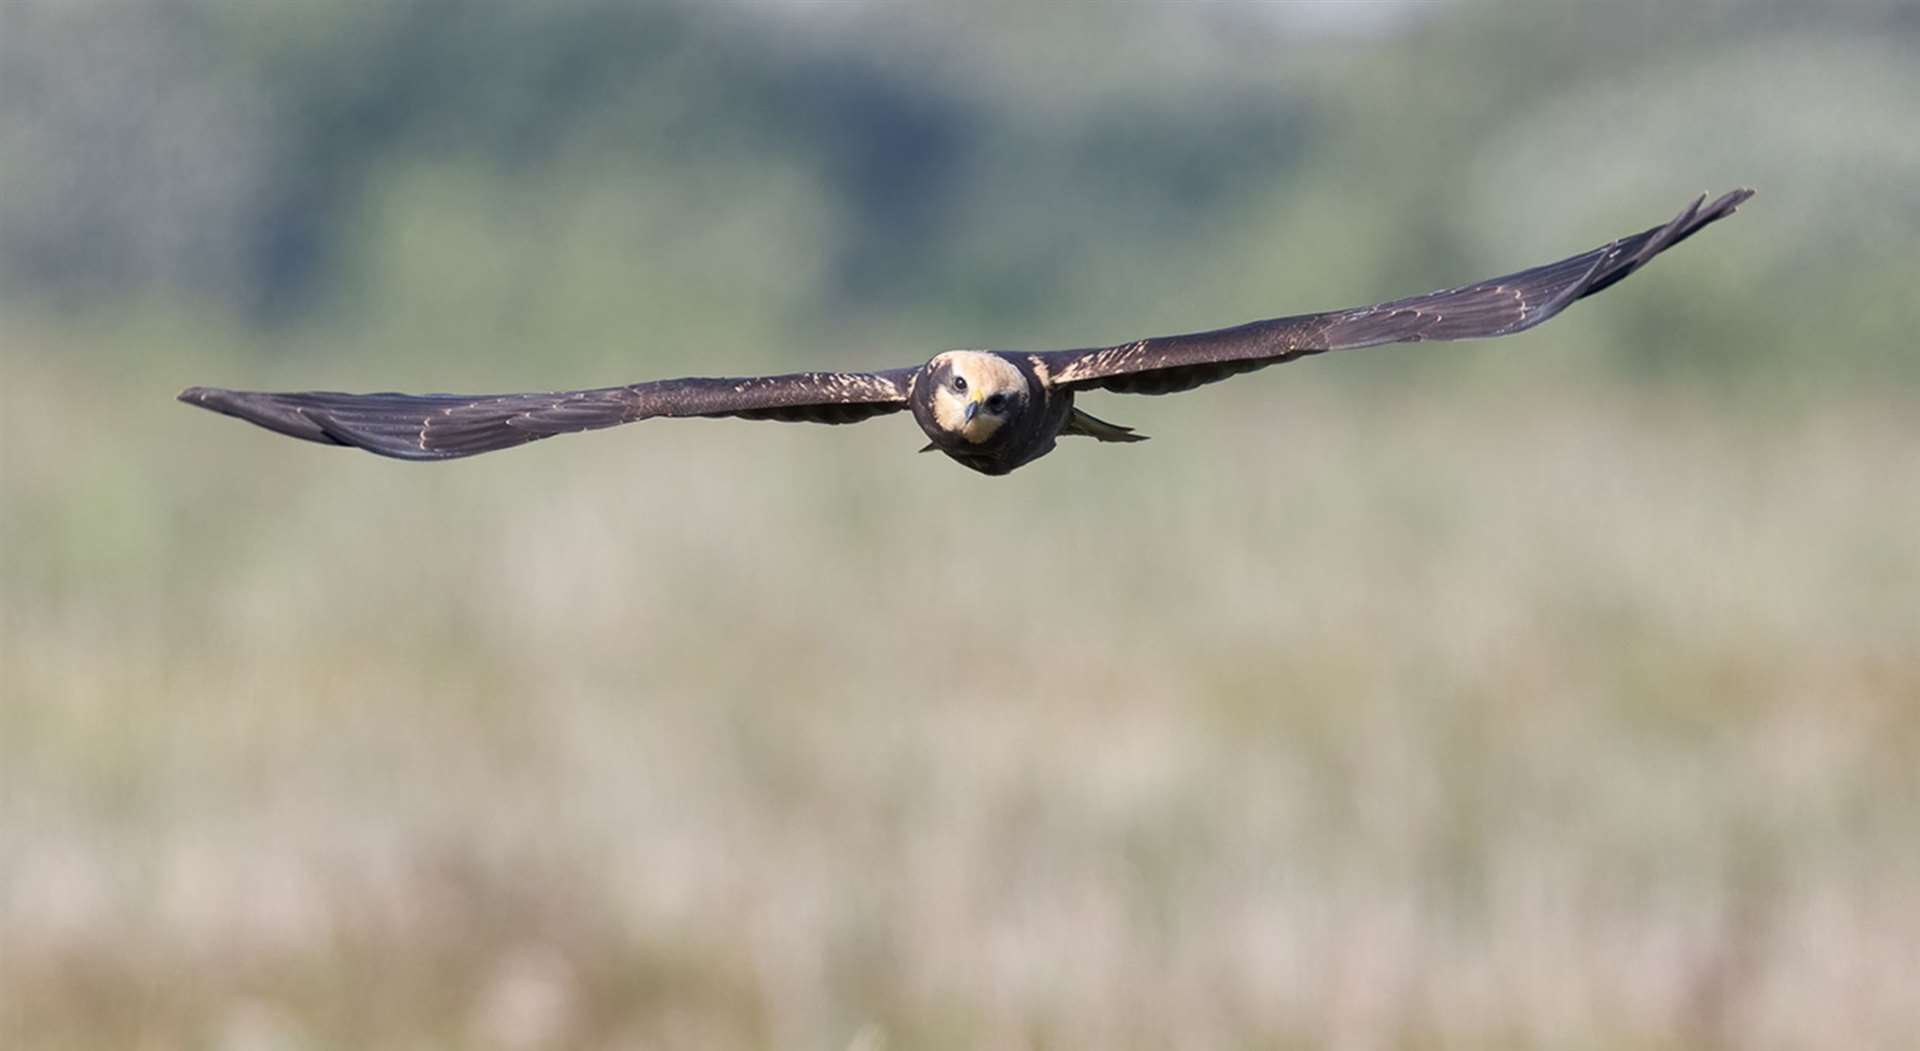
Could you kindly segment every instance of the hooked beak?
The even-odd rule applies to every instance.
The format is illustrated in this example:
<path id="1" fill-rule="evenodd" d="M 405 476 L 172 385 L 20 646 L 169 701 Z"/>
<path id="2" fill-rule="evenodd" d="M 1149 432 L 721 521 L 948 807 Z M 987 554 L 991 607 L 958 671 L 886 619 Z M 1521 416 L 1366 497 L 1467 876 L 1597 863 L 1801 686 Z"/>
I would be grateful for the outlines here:
<path id="1" fill-rule="evenodd" d="M 969 401 L 966 407 L 963 421 L 963 425 L 971 424 L 981 408 L 981 401 L 977 399 Z"/>

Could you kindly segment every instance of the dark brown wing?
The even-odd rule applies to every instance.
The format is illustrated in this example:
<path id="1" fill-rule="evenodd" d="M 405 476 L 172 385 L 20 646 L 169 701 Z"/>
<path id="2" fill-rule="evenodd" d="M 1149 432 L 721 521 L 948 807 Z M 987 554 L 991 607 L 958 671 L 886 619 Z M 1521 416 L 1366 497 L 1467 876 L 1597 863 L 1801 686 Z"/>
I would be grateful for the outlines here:
<path id="1" fill-rule="evenodd" d="M 410 460 L 445 460 L 516 446 L 561 433 L 602 428 L 657 417 L 728 417 L 836 424 L 855 422 L 906 408 L 913 367 L 874 373 L 809 372 L 763 377 L 674 379 L 590 390 L 493 396 L 251 392 L 195 387 L 180 393 L 179 400 L 233 416 L 286 435 L 316 442 L 357 447 L 385 456 Z"/>
<path id="2" fill-rule="evenodd" d="M 1070 389 L 1100 388 L 1124 393 L 1161 394 L 1182 391 L 1248 371 L 1326 351 L 1392 343 L 1494 337 L 1522 331 L 1546 321 L 1578 299 L 1607 288 L 1706 225 L 1733 213 L 1754 191 L 1739 188 L 1707 204 L 1703 194 L 1667 224 L 1561 261 L 1486 281 L 1368 307 L 1260 321 L 1208 332 L 1143 340 L 1114 347 L 1042 353 L 1055 386 Z"/>

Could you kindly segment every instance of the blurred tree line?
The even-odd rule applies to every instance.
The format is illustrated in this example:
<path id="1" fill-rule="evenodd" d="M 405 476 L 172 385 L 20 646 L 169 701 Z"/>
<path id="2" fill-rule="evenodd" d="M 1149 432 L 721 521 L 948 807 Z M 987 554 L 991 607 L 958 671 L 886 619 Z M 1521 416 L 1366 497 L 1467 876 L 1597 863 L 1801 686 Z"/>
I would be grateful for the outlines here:
<path id="1" fill-rule="evenodd" d="M 162 300 L 267 329 L 357 320 L 392 338 L 430 332 L 449 340 L 615 341 L 640 321 L 680 340 L 763 347 L 884 335 L 929 342 L 1093 341 L 1402 294 L 1534 263 L 1661 220 L 1692 193 L 1746 182 L 1763 190 L 1739 236 L 1664 272 L 1665 288 L 1610 324 L 1621 360 L 1676 324 L 1695 328 L 1712 372 L 1786 360 L 1815 340 L 1829 368 L 1904 369 L 1920 269 L 1920 4 L 1890 0 L 1727 0 L 1697 5 L 1461 2 L 1370 5 L 1138 5 L 1096 21 L 1004 2 L 965 8 L 788 2 L 743 6 L 572 0 L 519 4 L 439 0 L 274 5 L 240 0 L 0 0 L 0 305 L 65 315 Z"/>

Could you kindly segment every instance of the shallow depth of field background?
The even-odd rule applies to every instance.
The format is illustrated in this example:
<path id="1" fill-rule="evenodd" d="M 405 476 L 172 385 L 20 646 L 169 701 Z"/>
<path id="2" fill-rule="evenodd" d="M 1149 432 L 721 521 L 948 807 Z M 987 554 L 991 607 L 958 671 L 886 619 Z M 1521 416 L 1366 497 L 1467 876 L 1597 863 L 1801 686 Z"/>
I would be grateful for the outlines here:
<path id="1" fill-rule="evenodd" d="M 0 1 L 0 1047 L 57 1049 L 1103 1047 L 1858 1048 L 1910 1046 L 1920 1020 L 1920 6 L 1903 2 L 1162 4 L 1044 16 L 1027 6 L 737 5 Z M 1521 338 L 1320 357 L 1173 399 L 1091 398 L 1089 409 L 1155 436 L 1141 447 L 1077 443 L 1001 481 L 925 456 L 906 417 L 845 428 L 665 420 L 449 465 L 415 466 L 289 441 L 171 402 L 180 386 L 488 391 L 600 385 L 660 376 L 906 364 L 952 346 L 1083 346 L 1408 294 L 1548 261 L 1665 220 L 1694 193 L 1743 184 L 1761 196 L 1635 278 Z"/>

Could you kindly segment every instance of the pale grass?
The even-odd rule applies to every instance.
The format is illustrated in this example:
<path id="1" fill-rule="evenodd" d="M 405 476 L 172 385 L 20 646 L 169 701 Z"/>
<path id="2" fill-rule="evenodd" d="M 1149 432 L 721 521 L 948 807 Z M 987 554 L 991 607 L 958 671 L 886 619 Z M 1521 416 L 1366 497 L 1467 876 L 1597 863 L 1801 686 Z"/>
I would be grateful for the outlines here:
<path id="1" fill-rule="evenodd" d="M 102 376 L 49 355 L 19 354 L 5 383 L 4 707 L 0 709 L 0 1043 L 8 1047 L 1902 1047 L 1920 1030 L 1920 762 L 1920 413 L 1893 395 L 1833 396 L 1782 409 L 1578 381 L 1492 381 L 1477 367 L 1420 387 L 1356 388 L 1331 365 L 1305 364 L 1181 400 L 1108 400 L 1096 409 L 1156 436 L 1139 448 L 1077 444 L 998 482 L 924 455 L 905 419 L 837 429 L 701 422 L 655 424 L 434 468 L 297 445 L 171 404 L 165 379 Z"/>

